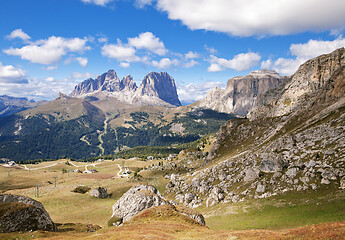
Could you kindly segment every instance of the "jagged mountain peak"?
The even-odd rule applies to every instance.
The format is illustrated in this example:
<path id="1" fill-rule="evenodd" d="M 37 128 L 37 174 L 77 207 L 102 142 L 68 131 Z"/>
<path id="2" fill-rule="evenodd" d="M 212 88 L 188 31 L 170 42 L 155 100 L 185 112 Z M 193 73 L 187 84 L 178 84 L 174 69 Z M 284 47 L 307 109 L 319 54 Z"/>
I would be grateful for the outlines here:
<path id="1" fill-rule="evenodd" d="M 135 82 L 134 81 L 133 77 L 130 75 L 128 75 L 124 77 L 123 78 L 121 81 L 121 85 L 122 89 L 132 90 L 136 90 L 137 88 L 137 86 Z"/>
<path id="2" fill-rule="evenodd" d="M 180 106 L 181 104 L 178 98 L 174 79 L 166 72 L 152 72 L 146 75 L 139 88 L 138 88 L 131 75 L 127 75 L 120 80 L 114 70 L 109 70 L 109 71 L 99 76 L 95 79 L 90 78 L 78 84 L 69 96 L 82 98 L 88 96 L 101 92 L 107 95 L 110 95 L 120 101 L 131 104 L 161 106 Z"/>
<path id="3" fill-rule="evenodd" d="M 166 72 L 151 72 L 145 76 L 143 80 L 139 90 L 141 94 L 141 95 L 154 96 L 172 105 L 178 106 L 182 106 L 178 98 L 175 82 L 173 78 Z"/>

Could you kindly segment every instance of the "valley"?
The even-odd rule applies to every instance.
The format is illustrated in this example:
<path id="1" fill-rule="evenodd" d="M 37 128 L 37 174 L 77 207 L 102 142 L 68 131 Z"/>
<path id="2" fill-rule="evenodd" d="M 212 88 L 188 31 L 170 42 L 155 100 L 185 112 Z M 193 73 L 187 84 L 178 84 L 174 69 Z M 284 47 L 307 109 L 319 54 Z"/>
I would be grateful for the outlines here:
<path id="1" fill-rule="evenodd" d="M 345 232 L 345 62 L 345 48 L 340 48 L 331 53 L 311 59 L 301 65 L 292 77 L 283 77 L 269 70 L 254 71 L 247 76 L 229 79 L 226 91 L 216 89 L 208 94 L 206 98 L 187 106 L 180 106 L 173 77 L 165 73 L 149 73 L 138 88 L 129 75 L 120 80 L 112 69 L 94 79 L 88 79 L 77 85 L 74 92 L 69 96 L 62 94 L 56 99 L 40 106 L 0 119 L 0 153 L 6 162 L 0 166 L 0 190 L 4 200 L 11 194 L 23 196 L 40 201 L 59 231 L 54 232 L 44 231 L 0 233 L 0 237 L 26 239 L 32 238 L 61 239 L 87 238 L 108 239 L 281 239 L 343 239 Z M 26 206 L 20 205 L 10 209 L 5 203 L 3 212 L 10 214 Z"/>

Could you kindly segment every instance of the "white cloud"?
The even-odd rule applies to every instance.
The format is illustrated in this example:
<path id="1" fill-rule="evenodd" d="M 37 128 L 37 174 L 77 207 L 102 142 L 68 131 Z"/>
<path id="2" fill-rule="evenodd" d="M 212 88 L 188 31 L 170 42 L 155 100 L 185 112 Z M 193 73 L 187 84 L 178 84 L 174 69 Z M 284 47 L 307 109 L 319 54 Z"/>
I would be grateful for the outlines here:
<path id="1" fill-rule="evenodd" d="M 135 0 L 135 1 L 134 5 L 139 8 L 143 8 L 148 5 L 152 5 L 152 4 L 154 0 Z"/>
<path id="2" fill-rule="evenodd" d="M 94 74 L 88 72 L 84 73 L 74 72 L 70 75 L 72 76 L 68 79 L 71 80 L 83 80 L 94 77 Z"/>
<path id="3" fill-rule="evenodd" d="M 45 81 L 50 82 L 54 82 L 56 80 L 52 77 L 49 77 L 45 79 Z"/>
<path id="4" fill-rule="evenodd" d="M 14 68 L 12 65 L 3 65 L 1 61 L 0 64 L 0 83 L 9 83 L 18 84 L 27 83 L 25 72 L 21 69 Z"/>
<path id="5" fill-rule="evenodd" d="M 270 59 L 262 62 L 261 66 L 265 68 L 269 68 L 274 70 L 282 74 L 287 75 L 291 75 L 295 73 L 300 65 L 310 59 L 318 56 L 323 54 L 327 54 L 337 49 L 345 46 L 345 38 L 340 37 L 332 41 L 310 40 L 306 43 L 298 44 L 292 44 L 290 47 L 290 53 L 296 58 L 280 58 L 273 62 Z"/>
<path id="6" fill-rule="evenodd" d="M 86 67 L 88 62 L 88 59 L 84 57 L 77 57 L 76 59 L 82 67 Z"/>
<path id="7" fill-rule="evenodd" d="M 198 63 L 198 62 L 193 59 L 191 60 L 183 65 L 185 66 L 183 67 L 190 68 L 200 63 Z"/>
<path id="8" fill-rule="evenodd" d="M 261 58 L 261 56 L 257 53 L 249 52 L 247 53 L 242 53 L 237 55 L 232 59 L 228 60 L 223 58 L 219 58 L 213 55 L 209 56 L 212 58 L 210 60 L 211 64 L 208 69 L 209 72 L 215 72 L 222 71 L 228 68 L 238 71 L 242 71 L 247 70 L 252 67 L 258 64 Z"/>
<path id="9" fill-rule="evenodd" d="M 79 66 L 85 67 L 87 66 L 88 60 L 87 58 L 83 57 L 71 57 L 67 58 L 64 62 L 65 64 L 69 64 L 74 61 L 79 63 L 81 65 Z"/>
<path id="10" fill-rule="evenodd" d="M 105 37 L 100 37 L 99 39 L 98 37 L 98 42 L 103 43 L 109 42 L 107 41 L 109 40 Z"/>
<path id="11" fill-rule="evenodd" d="M 23 59 L 31 61 L 33 63 L 38 63 L 48 65 L 53 64 L 58 62 L 62 57 L 70 52 L 82 52 L 91 48 L 86 46 L 87 38 L 82 39 L 78 38 L 68 38 L 58 37 L 52 36 L 47 39 L 43 40 L 39 40 L 31 43 L 21 48 L 9 48 L 2 51 L 8 55 L 20 56 Z"/>
<path id="12" fill-rule="evenodd" d="M 192 59 L 199 58 L 199 54 L 196 52 L 190 51 L 184 55 L 186 59 Z"/>
<path id="13" fill-rule="evenodd" d="M 303 44 L 293 44 L 290 46 L 290 50 L 292 54 L 292 55 L 305 59 L 310 59 L 318 56 L 324 54 L 329 53 L 333 51 L 338 48 L 345 47 L 345 39 L 340 37 L 332 41 L 328 41 L 310 40 L 307 43 Z"/>
<path id="14" fill-rule="evenodd" d="M 162 59 L 158 62 L 156 61 L 152 61 L 152 65 L 156 67 L 156 68 L 163 69 L 167 69 L 173 66 L 177 66 L 179 63 L 179 61 L 177 59 L 171 60 L 168 58 L 164 58 Z"/>
<path id="15" fill-rule="evenodd" d="M 178 96 L 181 101 L 191 103 L 201 99 L 205 97 L 208 91 L 214 88 L 215 87 L 223 87 L 226 85 L 220 82 L 214 82 L 208 81 L 210 82 L 207 82 L 196 84 L 191 83 L 191 84 L 184 85 L 178 84 L 177 89 Z"/>
<path id="16" fill-rule="evenodd" d="M 119 61 L 132 62 L 137 62 L 141 60 L 136 54 L 136 49 L 130 46 L 123 45 L 119 39 L 117 44 L 105 44 L 102 48 L 102 55 L 111 58 L 113 58 Z"/>
<path id="17" fill-rule="evenodd" d="M 167 12 L 170 19 L 176 20 L 180 20 L 191 29 L 201 29 L 220 32 L 224 32 L 232 35 L 241 36 L 284 35 L 308 31 L 317 31 L 330 30 L 342 27 L 345 22 L 345 1 L 339 0 L 288 0 L 281 1 L 263 0 L 248 0 L 244 1 L 234 0 L 168 0 L 157 0 L 157 8 L 162 11 Z"/>
<path id="18" fill-rule="evenodd" d="M 55 65 L 56 66 L 52 66 L 42 67 L 43 70 L 49 70 L 50 71 L 55 70 L 59 67 Z"/>
<path id="19" fill-rule="evenodd" d="M 129 45 L 134 47 L 138 49 L 145 49 L 150 51 L 156 54 L 161 56 L 165 55 L 168 51 L 165 47 L 163 42 L 157 37 L 150 32 L 144 32 L 146 33 L 141 33 L 138 37 L 130 38 L 128 38 L 128 41 Z"/>
<path id="20" fill-rule="evenodd" d="M 209 47 L 206 45 L 204 45 L 204 49 L 211 54 L 216 54 L 218 52 L 215 48 L 211 47 Z"/>
<path id="21" fill-rule="evenodd" d="M 90 4 L 94 4 L 100 6 L 104 6 L 109 3 L 113 1 L 114 0 L 80 0 L 84 3 Z"/>
<path id="22" fill-rule="evenodd" d="M 118 65 L 123 68 L 127 68 L 130 67 L 130 63 L 126 62 L 122 62 Z"/>
<path id="23" fill-rule="evenodd" d="M 14 30 L 8 35 L 6 37 L 11 40 L 17 38 L 21 39 L 25 41 L 28 41 L 31 37 L 27 34 L 21 29 L 18 29 Z"/>

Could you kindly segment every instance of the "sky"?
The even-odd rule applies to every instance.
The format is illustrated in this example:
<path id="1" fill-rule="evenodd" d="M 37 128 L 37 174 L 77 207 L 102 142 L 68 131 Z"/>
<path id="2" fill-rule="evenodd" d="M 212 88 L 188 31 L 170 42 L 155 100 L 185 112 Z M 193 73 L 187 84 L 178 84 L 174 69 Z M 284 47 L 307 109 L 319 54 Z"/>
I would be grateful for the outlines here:
<path id="1" fill-rule="evenodd" d="M 51 100 L 57 97 L 59 92 L 69 94 L 76 84 L 90 77 L 94 78 L 110 69 L 115 69 L 120 79 L 130 73 L 139 86 L 146 74 L 153 71 L 167 71 L 175 80 L 180 100 L 186 104 L 203 98 L 207 92 L 215 87 L 225 87 L 228 80 L 236 76 L 243 76 L 254 70 L 265 69 L 275 70 L 282 75 L 292 75 L 302 63 L 309 59 L 345 46 L 344 28 L 345 24 L 345 0 L 339 0 L 189 0 L 0 0 L 0 95 L 7 95 L 35 100 Z"/>

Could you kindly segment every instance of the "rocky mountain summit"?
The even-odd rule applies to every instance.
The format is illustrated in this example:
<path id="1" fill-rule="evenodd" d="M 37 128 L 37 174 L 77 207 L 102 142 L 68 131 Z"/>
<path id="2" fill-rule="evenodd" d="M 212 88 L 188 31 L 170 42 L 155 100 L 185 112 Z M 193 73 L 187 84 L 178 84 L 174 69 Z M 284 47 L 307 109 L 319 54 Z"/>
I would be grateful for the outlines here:
<path id="1" fill-rule="evenodd" d="M 225 91 L 217 86 L 213 91 L 209 91 L 207 95 L 204 99 L 199 101 L 196 105 L 200 107 L 213 109 L 222 112 L 230 113 L 234 113 L 241 116 L 245 116 L 255 105 L 257 97 L 265 93 L 269 90 L 277 87 L 286 77 L 283 77 L 274 71 L 264 69 L 262 70 L 254 71 L 250 73 L 246 76 L 240 77 L 236 77 L 229 79 Z"/>
<path id="2" fill-rule="evenodd" d="M 151 72 L 144 78 L 140 87 L 137 87 L 132 77 L 129 75 L 120 80 L 114 70 L 109 70 L 108 72 L 103 74 L 95 79 L 90 78 L 78 84 L 69 96 L 82 98 L 100 93 L 104 93 L 108 96 L 111 96 L 122 102 L 138 105 L 165 106 L 168 107 L 176 106 L 180 106 L 181 104 L 178 98 L 174 79 L 166 72 Z"/>
<path id="3" fill-rule="evenodd" d="M 55 225 L 41 203 L 33 199 L 27 197 L 15 195 L 5 194 L 0 194 L 0 231 L 3 232 L 30 231 L 42 230 L 49 231 L 56 231 L 57 229 Z"/>
<path id="4" fill-rule="evenodd" d="M 200 171 L 194 167 L 187 176 L 170 176 L 170 180 L 166 187 L 167 193 L 171 194 L 177 201 L 187 203 L 193 208 L 202 205 L 211 206 L 220 202 L 229 203 L 241 202 L 251 198 L 264 198 L 292 191 L 300 192 L 305 191 L 312 191 L 328 188 L 344 188 L 345 180 L 345 98 L 343 94 L 345 85 L 344 59 L 345 49 L 343 48 L 308 61 L 300 67 L 296 73 L 284 83 L 262 95 L 255 110 L 250 113 L 251 119 L 240 119 L 230 120 L 217 132 L 217 139 L 207 157 L 203 158 Z M 189 158 L 190 162 L 197 162 L 197 158 Z"/>

